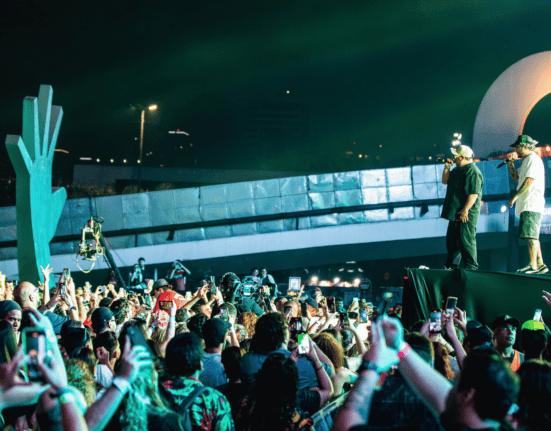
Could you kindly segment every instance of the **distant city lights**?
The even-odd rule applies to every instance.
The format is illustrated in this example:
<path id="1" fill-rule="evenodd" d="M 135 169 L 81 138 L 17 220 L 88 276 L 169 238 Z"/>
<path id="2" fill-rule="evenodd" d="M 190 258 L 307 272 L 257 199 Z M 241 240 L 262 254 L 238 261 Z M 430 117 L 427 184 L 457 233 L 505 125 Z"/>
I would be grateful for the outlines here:
<path id="1" fill-rule="evenodd" d="M 291 92 L 288 90 L 285 92 L 288 94 Z"/>
<path id="2" fill-rule="evenodd" d="M 114 163 L 114 159 L 111 159 L 110 162 L 113 163 Z"/>
<path id="3" fill-rule="evenodd" d="M 127 163 L 127 160 L 125 159 L 124 158 L 123 163 Z"/>
<path id="4" fill-rule="evenodd" d="M 454 133 L 454 141 L 453 139 L 452 144 L 453 146 L 457 146 L 461 145 L 462 134 L 460 133 Z"/>
<path id="5" fill-rule="evenodd" d="M 98 159 L 97 157 L 96 162 L 99 163 L 100 161 L 99 157 Z"/>

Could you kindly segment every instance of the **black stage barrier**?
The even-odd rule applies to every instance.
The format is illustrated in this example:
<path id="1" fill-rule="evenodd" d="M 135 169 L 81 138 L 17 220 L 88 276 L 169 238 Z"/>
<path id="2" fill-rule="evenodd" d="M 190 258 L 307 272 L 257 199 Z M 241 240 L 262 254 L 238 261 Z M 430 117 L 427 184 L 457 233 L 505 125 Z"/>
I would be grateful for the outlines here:
<path id="1" fill-rule="evenodd" d="M 542 298 L 542 290 L 551 291 L 551 277 L 544 275 L 527 275 L 510 273 L 456 269 L 451 271 L 445 270 L 431 270 L 407 268 L 404 282 L 402 322 L 405 328 L 411 327 L 416 321 L 429 319 L 430 308 L 444 308 L 447 296 L 453 296 L 458 298 L 458 307 L 467 311 L 467 317 L 489 325 L 498 316 L 507 314 L 520 320 L 521 324 L 525 321 L 533 318 L 536 309 L 542 309 L 544 321 L 551 322 L 551 310 Z"/>

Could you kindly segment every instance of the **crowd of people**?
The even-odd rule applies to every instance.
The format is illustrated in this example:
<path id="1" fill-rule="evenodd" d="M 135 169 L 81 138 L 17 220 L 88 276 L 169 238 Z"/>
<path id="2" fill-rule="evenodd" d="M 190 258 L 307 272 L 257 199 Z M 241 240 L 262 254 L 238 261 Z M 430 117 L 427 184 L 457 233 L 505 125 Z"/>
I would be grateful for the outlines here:
<path id="1" fill-rule="evenodd" d="M 512 316 L 497 316 L 489 325 L 469 319 L 460 308 L 442 312 L 440 326 L 422 321 L 405 330 L 401 323 L 401 307 L 383 311 L 358 298 L 345 306 L 340 299 L 325 297 L 319 288 L 310 296 L 302 289 L 294 295 L 280 295 L 264 275 L 258 288 L 250 290 L 234 273 L 226 273 L 217 286 L 210 280 L 194 292 L 184 291 L 177 277 L 155 281 L 142 278 L 139 288 L 124 289 L 114 285 L 77 287 L 67 272 L 50 288 L 51 267 L 42 268 L 43 281 L 8 282 L 0 272 L 0 410 L 3 429 L 76 430 L 283 430 L 287 431 L 319 429 L 348 430 L 416 429 L 421 430 L 517 429 L 535 431 L 551 429 L 551 358 L 547 343 L 549 330 L 540 316 L 522 323 Z M 343 404 L 331 414 L 321 415 L 333 403 Z M 542 304 L 551 307 L 551 293 L 544 292 Z M 173 273 L 188 271 L 175 264 Z M 314 417 L 325 417 L 323 424 L 315 422 Z"/>

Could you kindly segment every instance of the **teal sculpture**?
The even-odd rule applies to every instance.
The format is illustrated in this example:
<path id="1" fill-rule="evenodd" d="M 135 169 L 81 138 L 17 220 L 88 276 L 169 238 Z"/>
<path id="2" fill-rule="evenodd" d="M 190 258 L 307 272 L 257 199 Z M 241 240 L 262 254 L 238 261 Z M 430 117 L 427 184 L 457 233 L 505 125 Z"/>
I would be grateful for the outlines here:
<path id="1" fill-rule="evenodd" d="M 53 89 L 48 85 L 41 85 L 38 98 L 26 96 L 23 102 L 23 136 L 7 135 L 6 146 L 16 174 L 17 255 L 19 271 L 19 280 L 35 283 L 41 279 L 40 266 L 46 267 L 50 262 L 49 244 L 54 235 L 67 195 L 66 191 L 63 187 L 52 194 L 52 169 L 54 153 L 63 113 L 61 106 L 52 106 Z"/>

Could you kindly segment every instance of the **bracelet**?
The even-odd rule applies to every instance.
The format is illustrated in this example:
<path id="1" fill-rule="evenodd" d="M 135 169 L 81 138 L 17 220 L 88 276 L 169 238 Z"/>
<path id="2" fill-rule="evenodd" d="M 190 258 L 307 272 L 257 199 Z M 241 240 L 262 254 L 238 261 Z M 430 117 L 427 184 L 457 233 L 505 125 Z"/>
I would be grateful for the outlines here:
<path id="1" fill-rule="evenodd" d="M 113 380 L 112 384 L 124 395 L 128 392 L 129 392 L 131 388 L 131 384 L 125 379 L 119 376 L 118 376 L 113 379 Z"/>
<path id="2" fill-rule="evenodd" d="M 398 352 L 398 357 L 400 361 L 404 359 L 410 352 L 411 350 L 411 346 L 407 343 L 403 342 L 401 346 L 400 345 L 400 349 Z"/>

